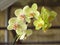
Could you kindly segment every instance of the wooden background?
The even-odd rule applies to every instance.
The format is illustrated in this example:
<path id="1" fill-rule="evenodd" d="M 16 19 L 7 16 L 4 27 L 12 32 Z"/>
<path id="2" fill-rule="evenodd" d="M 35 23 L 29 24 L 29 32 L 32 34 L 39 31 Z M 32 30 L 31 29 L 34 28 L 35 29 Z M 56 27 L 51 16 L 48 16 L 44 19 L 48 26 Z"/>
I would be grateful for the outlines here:
<path id="1" fill-rule="evenodd" d="M 35 30 L 35 31 L 33 31 L 33 34 L 25 40 L 24 41 L 21 41 L 21 42 L 19 41 L 19 42 L 18 41 L 16 45 L 19 45 L 21 43 L 21 45 L 52 45 L 53 44 L 53 45 L 60 45 L 59 43 L 58 44 L 53 42 L 60 42 L 60 29 L 58 27 L 60 27 L 60 1 L 59 0 L 55 0 L 55 2 L 53 0 L 39 0 L 37 1 L 37 0 L 30 0 L 26 4 L 20 3 L 20 2 L 16 2 L 14 5 L 11 6 L 11 7 L 9 7 L 9 10 L 10 10 L 9 15 L 10 17 L 14 17 L 14 12 L 17 8 L 23 8 L 24 6 L 27 5 L 27 4 L 30 5 L 30 7 L 33 2 L 36 2 L 38 5 L 39 8 L 38 9 L 41 9 L 42 6 L 48 7 L 47 8 L 49 8 L 57 12 L 57 16 L 56 19 L 52 22 L 53 27 L 57 27 L 57 28 L 48 29 L 48 31 L 45 33 L 42 30 L 38 31 Z M 5 26 L 5 18 L 7 18 L 5 17 L 5 14 L 6 13 L 5 10 L 4 11 L 0 12 L 0 27 L 7 27 Z M 13 42 L 14 37 L 13 37 L 13 34 L 16 33 L 14 31 L 9 31 L 9 41 L 11 43 Z M 3 35 L 3 37 L 4 37 L 4 31 L 2 31 L 2 34 L 0 30 L 1 36 L 0 37 L 1 37 L 0 42 L 4 42 L 4 38 L 2 38 L 2 35 Z M 31 24 L 29 25 L 30 27 L 32 26 Z M 42 44 L 39 44 L 40 41 Z M 46 43 L 44 43 L 45 41 Z M 59 2 L 57 3 L 57 2 Z M 1 40 L 1 39 L 3 39 Z M 52 42 L 50 43 L 50 42 Z M 23 1 L 22 2 L 23 2 Z M 34 29 L 33 29 L 34 30 Z M 43 43 L 42 42 L 43 42 Z M 30 44 L 31 43 L 31 44 Z M 36 43 L 36 44 L 35 44 Z"/>

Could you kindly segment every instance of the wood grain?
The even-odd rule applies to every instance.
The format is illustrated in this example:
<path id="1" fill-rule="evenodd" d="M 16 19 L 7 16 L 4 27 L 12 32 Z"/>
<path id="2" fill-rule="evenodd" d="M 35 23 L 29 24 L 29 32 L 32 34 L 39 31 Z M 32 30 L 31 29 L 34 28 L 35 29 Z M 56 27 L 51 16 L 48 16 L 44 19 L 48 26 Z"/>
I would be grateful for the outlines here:
<path id="1" fill-rule="evenodd" d="M 32 35 L 22 42 L 42 42 L 55 41 L 60 41 L 60 29 L 49 29 L 51 30 L 46 30 L 48 31 L 44 33 L 42 30 L 38 31 L 36 31 L 34 30 Z"/>
<path id="2" fill-rule="evenodd" d="M 1 12 L 0 10 L 0 27 L 4 27 L 5 25 L 5 11 L 3 11 Z"/>
<path id="3" fill-rule="evenodd" d="M 17 45 L 60 45 L 60 44 L 14 44 Z"/>

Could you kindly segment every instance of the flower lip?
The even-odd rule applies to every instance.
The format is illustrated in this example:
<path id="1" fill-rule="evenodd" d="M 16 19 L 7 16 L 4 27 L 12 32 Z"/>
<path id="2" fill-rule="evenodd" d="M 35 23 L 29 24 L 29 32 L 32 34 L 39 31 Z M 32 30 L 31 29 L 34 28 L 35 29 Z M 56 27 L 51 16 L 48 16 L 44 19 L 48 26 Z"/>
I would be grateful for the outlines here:
<path id="1" fill-rule="evenodd" d="M 13 26 L 13 29 L 16 30 L 19 26 L 16 22 Z"/>
<path id="2" fill-rule="evenodd" d="M 38 24 L 38 27 L 42 27 L 42 24 Z"/>
<path id="3" fill-rule="evenodd" d="M 23 20 L 25 19 L 25 14 L 20 14 L 19 18 Z"/>
<path id="4" fill-rule="evenodd" d="M 31 18 L 33 18 L 35 13 L 33 12 L 31 12 L 30 15 Z"/>

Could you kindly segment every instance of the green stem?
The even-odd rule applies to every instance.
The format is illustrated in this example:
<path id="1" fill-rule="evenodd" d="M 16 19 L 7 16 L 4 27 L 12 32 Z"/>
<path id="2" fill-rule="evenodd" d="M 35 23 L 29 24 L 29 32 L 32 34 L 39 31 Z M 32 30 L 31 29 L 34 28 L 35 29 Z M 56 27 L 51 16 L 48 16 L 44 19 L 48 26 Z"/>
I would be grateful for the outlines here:
<path id="1" fill-rule="evenodd" d="M 18 35 L 16 35 L 12 45 L 15 45 L 15 43 L 18 37 L 16 36 Z"/>

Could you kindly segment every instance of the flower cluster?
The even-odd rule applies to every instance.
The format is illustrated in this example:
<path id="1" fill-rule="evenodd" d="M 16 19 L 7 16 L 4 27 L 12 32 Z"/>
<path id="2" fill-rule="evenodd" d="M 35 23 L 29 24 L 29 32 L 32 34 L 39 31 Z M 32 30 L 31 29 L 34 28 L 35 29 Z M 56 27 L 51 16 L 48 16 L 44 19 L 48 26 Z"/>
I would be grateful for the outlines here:
<path id="1" fill-rule="evenodd" d="M 8 27 L 6 28 L 9 30 L 15 30 L 18 36 L 18 39 L 22 40 L 27 38 L 26 37 L 30 36 L 32 34 L 32 30 L 31 29 L 27 29 L 27 28 L 28 24 L 27 26 L 26 21 L 27 23 L 31 23 L 31 18 L 33 18 L 34 19 L 33 24 L 35 26 L 35 30 L 40 30 L 40 29 L 44 31 L 44 32 L 49 28 L 50 28 L 52 24 L 51 25 L 52 20 L 56 17 L 57 13 L 53 11 L 47 9 L 43 7 L 41 8 L 41 12 L 40 12 L 37 10 L 38 8 L 37 4 L 35 2 L 30 8 L 28 5 L 26 6 L 22 9 L 21 8 L 16 10 L 15 9 L 15 13 L 14 11 L 16 17 L 11 18 L 8 23 L 9 23 Z"/>

